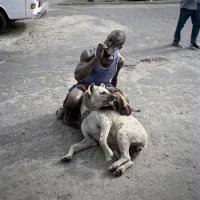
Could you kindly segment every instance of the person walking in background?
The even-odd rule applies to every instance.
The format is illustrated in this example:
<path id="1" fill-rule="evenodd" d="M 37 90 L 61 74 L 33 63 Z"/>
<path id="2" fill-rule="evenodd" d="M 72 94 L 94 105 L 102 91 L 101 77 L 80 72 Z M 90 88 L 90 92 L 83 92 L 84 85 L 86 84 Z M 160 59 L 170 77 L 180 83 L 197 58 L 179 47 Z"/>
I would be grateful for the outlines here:
<path id="1" fill-rule="evenodd" d="M 182 45 L 180 44 L 181 36 L 181 31 L 183 28 L 187 20 L 191 17 L 192 25 L 193 23 L 191 37 L 191 42 L 190 46 L 196 49 L 200 49 L 200 45 L 197 44 L 197 37 L 199 32 L 200 26 L 200 0 L 181 0 L 180 3 L 180 8 L 181 6 L 179 18 L 175 33 L 174 34 L 174 39 L 172 43 L 173 46 L 177 47 L 182 48 Z"/>

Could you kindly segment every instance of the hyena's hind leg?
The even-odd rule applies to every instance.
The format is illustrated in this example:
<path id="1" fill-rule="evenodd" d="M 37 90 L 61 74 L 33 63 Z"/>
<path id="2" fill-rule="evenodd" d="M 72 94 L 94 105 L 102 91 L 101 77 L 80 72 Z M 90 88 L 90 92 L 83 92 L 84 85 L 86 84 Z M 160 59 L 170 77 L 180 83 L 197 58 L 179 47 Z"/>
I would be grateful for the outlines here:
<path id="1" fill-rule="evenodd" d="M 133 165 L 133 161 L 129 160 L 129 161 L 120 166 L 116 171 L 115 170 L 113 174 L 118 177 L 119 176 L 121 176 L 124 172 L 124 171 Z M 114 153 L 118 159 L 120 158 L 120 154 L 119 151 L 115 150 L 114 149 Z"/>
<path id="2" fill-rule="evenodd" d="M 141 145 L 137 143 L 135 144 L 131 144 L 129 148 L 129 155 L 131 156 L 131 160 L 127 161 L 127 162 L 123 164 L 115 170 L 113 174 L 116 176 L 121 176 L 125 171 L 127 169 L 133 165 L 135 163 L 132 160 L 136 159 L 136 158 L 142 151 L 144 147 L 143 146 L 139 146 Z M 115 150 L 114 149 L 114 153 L 119 160 L 120 157 L 120 155 L 119 151 Z"/>
<path id="3" fill-rule="evenodd" d="M 88 137 L 86 137 L 80 142 L 70 146 L 69 152 L 64 156 L 61 159 L 61 161 L 66 162 L 70 161 L 72 157 L 74 154 L 75 153 L 88 148 L 96 145 L 97 144 L 96 140 L 92 139 L 94 138 Z"/>
<path id="4" fill-rule="evenodd" d="M 127 135 L 126 135 L 122 132 L 117 134 L 117 141 L 120 153 L 120 158 L 109 167 L 109 170 L 114 171 L 115 171 L 121 166 L 129 161 L 130 161 L 131 158 L 129 154 L 129 149 L 130 143 L 128 138 Z"/>

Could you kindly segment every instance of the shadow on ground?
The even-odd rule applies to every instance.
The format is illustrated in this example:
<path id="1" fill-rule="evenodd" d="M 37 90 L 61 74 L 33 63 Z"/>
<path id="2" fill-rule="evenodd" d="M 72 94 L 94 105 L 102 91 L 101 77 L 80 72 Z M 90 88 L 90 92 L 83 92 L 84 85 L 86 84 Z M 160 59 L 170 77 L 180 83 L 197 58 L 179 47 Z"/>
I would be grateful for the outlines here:
<path id="1" fill-rule="evenodd" d="M 7 36 L 13 34 L 17 35 L 22 33 L 22 32 L 26 31 L 26 23 L 22 21 L 14 21 L 16 22 L 12 21 L 14 22 L 9 22 L 7 27 L 4 33 L 0 35 L 5 36 Z"/>
<path id="2" fill-rule="evenodd" d="M 60 157 L 64 155 L 68 150 L 71 144 L 81 141 L 83 138 L 81 131 L 71 128 L 67 126 L 61 121 L 55 119 L 55 115 L 47 115 L 39 117 L 41 118 L 31 120 L 24 123 L 9 127 L 1 128 L 1 138 L 0 143 L 2 151 L 1 158 L 1 169 L 10 167 L 19 163 L 25 166 L 30 165 L 33 161 L 36 168 L 40 168 L 44 163 L 50 165 L 54 168 L 67 170 L 68 175 L 73 176 L 77 176 L 80 178 L 88 178 L 92 176 L 92 171 L 102 169 L 102 168 L 106 170 L 107 165 L 104 160 L 104 156 L 99 146 L 93 147 L 92 149 L 88 149 L 74 156 L 71 162 L 65 163 L 60 162 Z M 89 175 L 87 171 L 84 176 L 84 172 L 83 168 L 88 168 Z"/>

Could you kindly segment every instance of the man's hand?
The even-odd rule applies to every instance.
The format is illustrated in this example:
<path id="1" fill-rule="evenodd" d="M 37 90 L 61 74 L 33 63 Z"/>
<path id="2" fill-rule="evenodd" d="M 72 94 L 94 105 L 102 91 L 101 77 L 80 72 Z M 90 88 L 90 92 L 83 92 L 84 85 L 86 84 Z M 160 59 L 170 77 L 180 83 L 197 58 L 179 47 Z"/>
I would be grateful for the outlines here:
<path id="1" fill-rule="evenodd" d="M 103 55 L 105 49 L 107 49 L 107 46 L 105 44 L 99 43 L 97 49 L 96 54 L 96 58 L 101 59 Z"/>

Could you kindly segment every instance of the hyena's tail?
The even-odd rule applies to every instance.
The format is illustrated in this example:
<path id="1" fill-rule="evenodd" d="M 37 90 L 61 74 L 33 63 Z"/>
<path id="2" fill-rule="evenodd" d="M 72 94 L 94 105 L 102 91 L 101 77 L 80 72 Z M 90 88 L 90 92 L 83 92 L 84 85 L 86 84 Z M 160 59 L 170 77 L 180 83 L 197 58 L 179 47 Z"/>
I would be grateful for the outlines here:
<path id="1" fill-rule="evenodd" d="M 131 159 L 135 159 L 138 155 L 140 155 L 143 150 L 143 149 L 147 148 L 147 142 L 143 143 L 139 143 L 131 145 L 129 149 L 129 153 L 131 157 Z"/>

